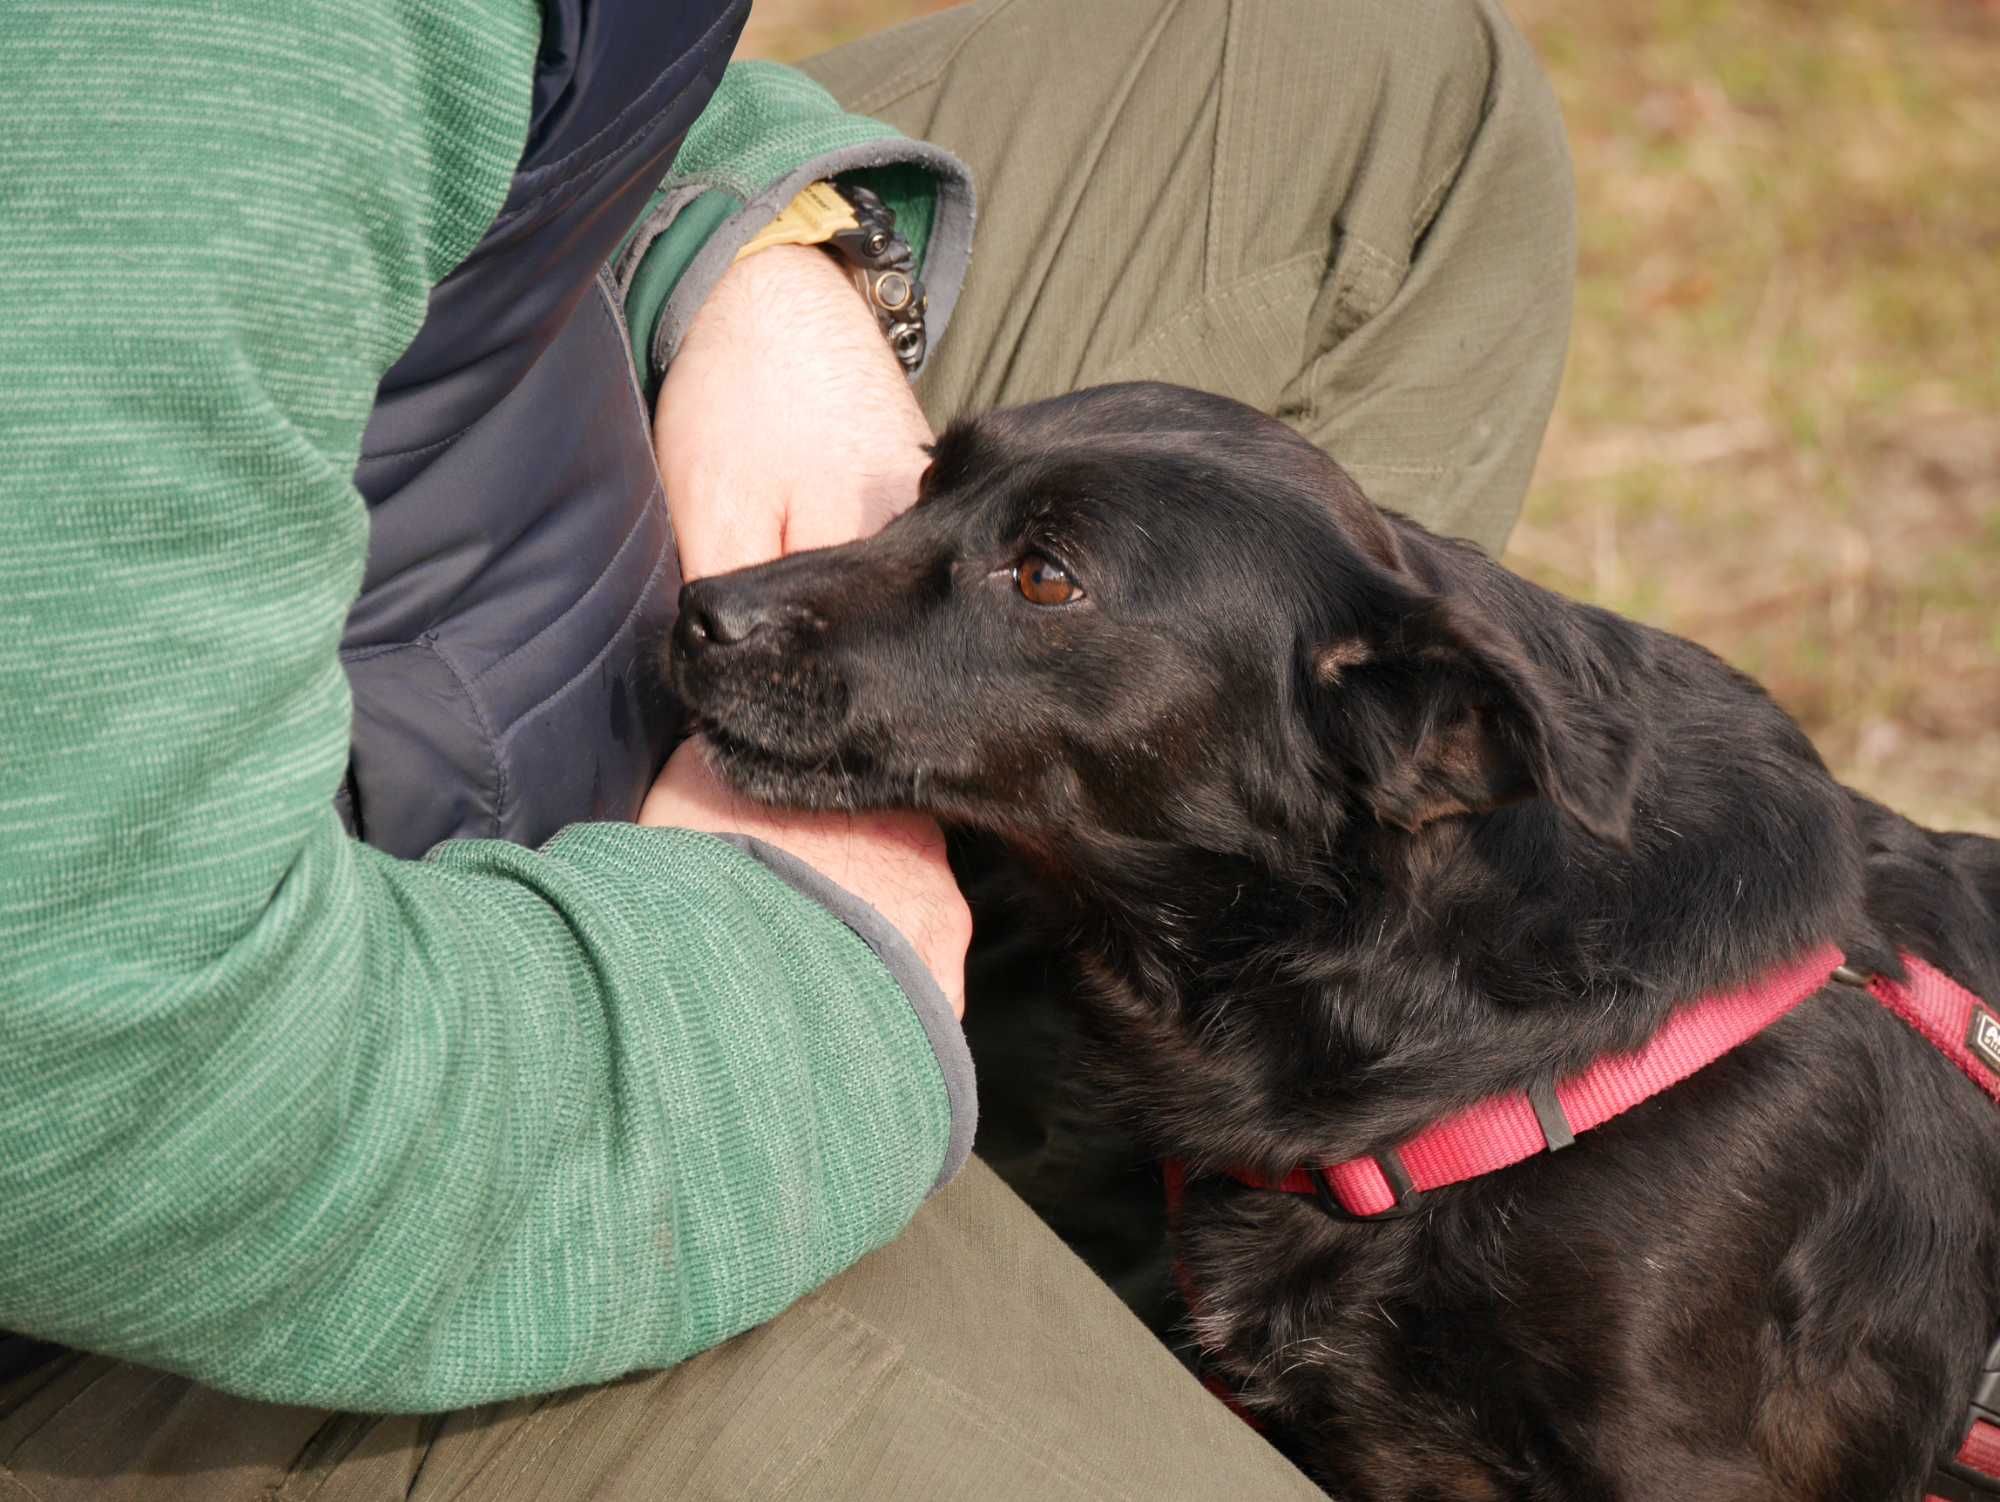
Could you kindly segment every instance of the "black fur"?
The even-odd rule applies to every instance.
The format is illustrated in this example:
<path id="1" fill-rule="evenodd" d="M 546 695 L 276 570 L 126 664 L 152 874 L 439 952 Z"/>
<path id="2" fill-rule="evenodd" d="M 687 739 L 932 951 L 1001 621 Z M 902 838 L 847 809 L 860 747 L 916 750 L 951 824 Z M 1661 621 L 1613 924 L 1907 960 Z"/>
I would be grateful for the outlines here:
<path id="1" fill-rule="evenodd" d="M 1020 854 L 1088 976 L 1094 1076 L 1159 1154 L 1268 1172 L 1384 1149 L 1452 1109 L 1640 1044 L 1679 1003 L 1754 977 L 1830 940 L 1860 965 L 1896 973 L 1905 950 L 2000 1000 L 2000 842 L 1930 833 L 1836 785 L 1803 735 L 1757 686 L 1695 645 L 1537 589 L 1475 551 L 1372 508 L 1338 466 L 1279 424 L 1227 400 L 1158 385 L 1104 388 L 955 425 L 939 441 L 921 504 L 871 539 L 689 586 L 671 672 L 728 775 L 756 796 L 799 805 L 915 807 L 998 836 Z M 1301 1198 L 1202 1176 L 1191 1186 L 1179 1247 L 1201 1295 L 1195 1329 L 1214 1362 L 1285 1447 L 1341 1498 L 1908 1502 L 1958 1435 L 1977 1361 L 2000 1323 L 2000 1111 L 1872 999 L 1831 985 L 1786 1020 L 1685 1083 L 1552 1155 L 1435 1194 L 1410 1220 L 1351 1226 Z M 1088 592 L 1076 604 L 1030 605 L 1009 572 L 1030 551 L 1060 562 Z"/>

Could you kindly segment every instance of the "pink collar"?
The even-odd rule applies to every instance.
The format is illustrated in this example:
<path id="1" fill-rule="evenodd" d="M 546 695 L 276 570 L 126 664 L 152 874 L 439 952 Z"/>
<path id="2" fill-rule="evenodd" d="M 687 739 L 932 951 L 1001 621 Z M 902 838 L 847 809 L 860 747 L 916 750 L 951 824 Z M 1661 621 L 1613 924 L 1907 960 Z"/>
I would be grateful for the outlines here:
<path id="1" fill-rule="evenodd" d="M 1539 1153 L 1569 1147 L 1577 1133 L 1599 1125 L 1677 1083 L 1768 1027 L 1831 981 L 1862 988 L 1927 1041 L 1996 1101 L 2000 1103 L 2000 1014 L 1936 968 L 1908 953 L 1902 956 L 1906 980 L 1864 975 L 1846 965 L 1839 950 L 1829 945 L 1747 987 L 1703 999 L 1679 1010 L 1651 1041 L 1631 1053 L 1603 1059 L 1576 1076 L 1544 1088 L 1493 1097 L 1422 1129 L 1399 1148 L 1325 1167 L 1304 1167 L 1274 1180 L 1241 1169 L 1229 1175 L 1249 1186 L 1318 1196 L 1329 1212 L 1349 1220 L 1382 1220 L 1408 1215 L 1420 1206 L 1425 1192 L 1498 1170 Z M 2000 1340 L 1992 1342 L 1957 1447 L 1935 1467 L 1927 1485 L 1926 1502 L 1964 1502 L 2000 1499 Z M 1183 1162 L 1167 1160 L 1165 1177 L 1170 1225 L 1177 1225 L 1187 1174 Z M 1174 1269 L 1190 1311 L 1199 1309 L 1197 1293 L 1177 1256 Z M 1212 1375 L 1207 1384 L 1254 1427 L 1262 1427 Z"/>
<path id="2" fill-rule="evenodd" d="M 1323 1167 L 1301 1167 L 1276 1180 L 1235 1168 L 1227 1172 L 1246 1186 L 1317 1195 L 1331 1212 L 1356 1220 L 1391 1219 L 1414 1212 L 1426 1192 L 1493 1172 L 1541 1152 L 1569 1147 L 1577 1134 L 1594 1128 L 1676 1084 L 1778 1021 L 1832 980 L 1866 988 L 1881 1004 L 1917 1031 L 1990 1095 L 2000 1102 L 2000 1018 L 1971 993 L 1922 960 L 1905 954 L 1906 981 L 1864 976 L 1845 965 L 1840 950 L 1826 944 L 1800 960 L 1739 989 L 1710 996 L 1680 1009 L 1650 1041 L 1630 1053 L 1602 1058 L 1581 1073 L 1548 1086 L 1496 1096 L 1426 1126 L 1397 1148 Z"/>

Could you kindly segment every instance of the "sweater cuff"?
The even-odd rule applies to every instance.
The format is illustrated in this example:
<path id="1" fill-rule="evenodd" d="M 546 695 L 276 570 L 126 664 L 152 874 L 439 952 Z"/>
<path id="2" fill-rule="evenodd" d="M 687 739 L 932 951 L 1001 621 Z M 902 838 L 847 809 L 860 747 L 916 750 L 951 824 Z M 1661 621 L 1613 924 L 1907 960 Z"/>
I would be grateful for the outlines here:
<path id="1" fill-rule="evenodd" d="M 649 401 L 703 302 L 741 249 L 810 183 L 843 177 L 876 191 L 895 213 L 898 230 L 909 242 L 928 296 L 928 347 L 937 348 L 962 288 L 971 253 L 974 201 L 969 171 L 948 151 L 901 136 L 883 122 L 843 112 L 828 93 L 803 75 L 773 63 L 732 63 L 718 91 L 683 143 L 672 170 L 611 263 L 630 329 L 634 360 Z"/>
<path id="2" fill-rule="evenodd" d="M 926 1197 L 937 1193 L 957 1175 L 971 1153 L 977 1122 L 977 1097 L 974 1067 L 964 1031 L 942 990 L 907 938 L 875 907 L 824 876 L 817 869 L 784 850 L 747 835 L 715 835 L 757 861 L 791 887 L 825 907 L 859 937 L 890 972 L 912 1004 L 937 1059 L 949 1101 L 951 1126 L 944 1162 Z"/>

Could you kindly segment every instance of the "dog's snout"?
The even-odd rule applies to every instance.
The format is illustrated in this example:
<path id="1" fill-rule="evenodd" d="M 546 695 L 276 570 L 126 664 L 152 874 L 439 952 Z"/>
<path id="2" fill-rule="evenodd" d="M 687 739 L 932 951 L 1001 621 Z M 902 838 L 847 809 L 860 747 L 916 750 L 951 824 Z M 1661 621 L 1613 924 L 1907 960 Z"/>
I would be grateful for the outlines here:
<path id="1" fill-rule="evenodd" d="M 687 584 L 681 592 L 675 638 L 682 653 L 690 655 L 738 645 L 769 629 L 801 619 L 806 613 L 798 606 L 728 581 L 712 580 Z"/>

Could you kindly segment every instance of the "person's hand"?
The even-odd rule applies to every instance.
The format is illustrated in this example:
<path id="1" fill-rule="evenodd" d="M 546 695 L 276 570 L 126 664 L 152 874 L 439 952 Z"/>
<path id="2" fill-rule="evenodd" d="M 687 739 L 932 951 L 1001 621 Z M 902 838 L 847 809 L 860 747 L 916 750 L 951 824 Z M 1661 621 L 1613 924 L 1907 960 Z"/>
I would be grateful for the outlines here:
<path id="1" fill-rule="evenodd" d="M 868 535 L 914 500 L 931 433 L 902 371 L 857 290 L 829 257 L 817 249 L 775 246 L 733 265 L 704 302 L 665 377 L 655 412 L 655 447 L 684 576 L 690 579 Z M 962 1018 L 970 914 L 945 861 L 943 836 L 933 820 L 909 813 L 823 814 L 770 809 L 740 797 L 717 780 L 698 741 L 675 751 L 643 804 L 639 823 L 754 836 L 789 852 L 880 911 L 910 941 Z"/>
<path id="2" fill-rule="evenodd" d="M 837 264 L 818 249 L 780 245 L 733 264 L 704 302 L 664 379 L 655 412 L 655 448 L 685 579 L 690 579 L 868 535 L 913 501 L 932 433 L 901 369 L 861 296 Z"/>
<path id="3" fill-rule="evenodd" d="M 946 861 L 943 836 L 933 820 L 906 813 L 808 813 L 774 810 L 750 802 L 716 779 L 701 741 L 692 739 L 675 750 L 645 801 L 637 821 L 643 825 L 749 835 L 794 854 L 833 882 L 870 903 L 909 940 L 962 1020 L 964 1007 L 964 963 L 971 932 L 971 917 Z"/>

